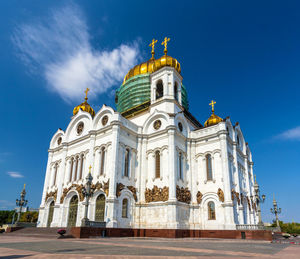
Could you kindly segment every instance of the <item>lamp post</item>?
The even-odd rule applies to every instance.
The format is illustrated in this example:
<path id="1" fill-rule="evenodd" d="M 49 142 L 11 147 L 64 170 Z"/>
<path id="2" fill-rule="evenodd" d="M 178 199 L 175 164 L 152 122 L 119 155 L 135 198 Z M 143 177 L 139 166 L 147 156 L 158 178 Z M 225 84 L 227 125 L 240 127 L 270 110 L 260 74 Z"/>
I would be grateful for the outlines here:
<path id="1" fill-rule="evenodd" d="M 92 186 L 92 182 L 93 178 L 91 174 L 91 167 L 92 169 L 91 165 L 89 168 L 89 172 L 86 178 L 86 185 L 87 186 L 83 187 L 82 192 L 86 199 L 85 203 L 84 218 L 83 217 L 81 226 L 89 226 L 88 212 L 89 200 L 91 196 L 92 196 L 94 191 L 91 187 Z"/>
<path id="2" fill-rule="evenodd" d="M 279 219 L 278 218 L 278 214 L 282 213 L 281 212 L 281 208 L 278 208 L 277 203 L 275 199 L 275 195 L 273 198 L 273 208 L 270 209 L 271 213 L 274 214 L 275 214 L 276 222 L 277 227 L 280 229 Z"/>
<path id="3" fill-rule="evenodd" d="M 27 205 L 28 201 L 26 200 L 25 199 L 26 192 L 25 189 L 26 184 L 24 184 L 23 190 L 21 192 L 20 196 L 20 200 L 18 199 L 16 199 L 16 205 L 19 207 L 17 220 L 16 223 L 18 223 L 19 222 L 22 210 L 22 207 L 25 207 Z"/>
<path id="4" fill-rule="evenodd" d="M 261 216 L 261 210 L 260 203 L 264 203 L 266 196 L 263 194 L 264 195 L 260 196 L 259 186 L 256 180 L 256 176 L 254 176 L 255 178 L 254 188 L 255 194 L 255 199 L 257 206 L 258 215 L 259 219 L 258 225 L 263 225 L 262 219 Z"/>

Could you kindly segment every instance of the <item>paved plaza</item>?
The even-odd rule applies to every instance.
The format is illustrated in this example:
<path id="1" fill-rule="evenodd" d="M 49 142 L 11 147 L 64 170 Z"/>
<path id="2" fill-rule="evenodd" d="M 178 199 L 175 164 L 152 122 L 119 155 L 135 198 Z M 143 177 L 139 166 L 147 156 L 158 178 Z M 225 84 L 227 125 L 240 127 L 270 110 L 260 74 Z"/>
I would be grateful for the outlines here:
<path id="1" fill-rule="evenodd" d="M 100 238 L 80 239 L 68 238 L 62 239 L 12 236 L 4 234 L 0 236 L 0 258 L 175 258 L 180 258 L 184 257 L 193 258 L 300 258 L 300 246 L 287 244 L 275 244 L 264 241 L 240 240 L 208 239 L 173 239 L 151 238 Z"/>

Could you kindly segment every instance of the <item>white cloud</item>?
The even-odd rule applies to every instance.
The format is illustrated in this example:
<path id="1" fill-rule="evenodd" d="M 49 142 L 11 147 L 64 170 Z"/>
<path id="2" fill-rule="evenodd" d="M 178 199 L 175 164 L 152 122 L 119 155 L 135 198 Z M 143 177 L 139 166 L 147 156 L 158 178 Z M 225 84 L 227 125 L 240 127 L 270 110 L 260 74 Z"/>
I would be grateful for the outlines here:
<path id="1" fill-rule="evenodd" d="M 288 140 L 300 140 L 300 126 L 293 128 L 285 131 L 278 135 L 277 138 Z"/>
<path id="2" fill-rule="evenodd" d="M 21 173 L 17 172 L 7 172 L 8 175 L 13 178 L 23 178 L 24 177 Z"/>
<path id="3" fill-rule="evenodd" d="M 92 96 L 106 92 L 121 82 L 128 70 L 138 62 L 139 52 L 138 40 L 129 44 L 123 44 L 112 50 L 97 50 L 92 47 L 90 41 L 90 36 L 84 16 L 79 7 L 73 4 L 58 10 L 54 10 L 44 21 L 40 21 L 30 24 L 23 24 L 17 27 L 13 35 L 12 40 L 18 51 L 18 55 L 28 68 L 32 71 L 42 73 L 48 84 L 49 89 L 57 93 L 66 101 L 70 101 L 74 100 L 78 101 L 83 99 L 83 92 L 86 87 L 90 87 Z"/>
<path id="4" fill-rule="evenodd" d="M 11 201 L 4 200 L 0 200 L 0 209 L 8 209 L 10 207 L 15 206 L 15 203 L 9 202 Z"/>

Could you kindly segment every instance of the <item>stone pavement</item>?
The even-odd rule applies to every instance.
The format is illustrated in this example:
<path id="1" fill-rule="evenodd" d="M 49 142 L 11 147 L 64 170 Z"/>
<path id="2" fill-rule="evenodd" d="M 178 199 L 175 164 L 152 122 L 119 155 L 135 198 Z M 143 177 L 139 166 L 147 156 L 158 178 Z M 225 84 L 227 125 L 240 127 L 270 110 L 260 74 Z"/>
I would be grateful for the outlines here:
<path id="1" fill-rule="evenodd" d="M 33 237 L 21 237 L 2 234 L 0 237 L 0 258 L 82 258 L 173 258 L 181 258 L 185 257 L 192 258 L 284 258 L 300 258 L 300 247 L 295 245 L 283 244 L 276 244 L 264 241 L 216 239 L 192 239 L 188 238 L 184 239 L 146 238 L 101 238 L 79 239 L 70 238 L 60 239 L 52 239 Z"/>

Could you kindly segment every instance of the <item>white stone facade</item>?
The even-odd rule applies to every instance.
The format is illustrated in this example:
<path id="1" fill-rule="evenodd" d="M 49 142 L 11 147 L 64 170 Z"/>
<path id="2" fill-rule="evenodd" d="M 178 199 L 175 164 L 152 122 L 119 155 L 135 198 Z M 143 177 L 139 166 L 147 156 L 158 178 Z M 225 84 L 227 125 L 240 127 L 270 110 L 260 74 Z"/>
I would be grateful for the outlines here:
<path id="1" fill-rule="evenodd" d="M 173 67 L 165 67 L 151 74 L 151 104 L 148 110 L 131 118 L 127 119 L 111 108 L 104 105 L 93 118 L 90 114 L 81 110 L 74 116 L 65 131 L 59 129 L 54 135 L 50 143 L 47 167 L 38 223 L 38 227 L 68 227 L 70 200 L 74 195 L 78 195 L 76 226 L 80 226 L 84 213 L 85 198 L 80 199 L 80 186 L 85 184 L 90 165 L 94 184 L 101 183 L 102 187 L 96 188 L 90 200 L 88 218 L 92 221 L 96 221 L 96 199 L 101 194 L 105 196 L 104 219 L 107 227 L 130 228 L 198 229 L 236 229 L 236 224 L 257 224 L 258 218 L 254 201 L 254 191 L 253 166 L 251 153 L 238 124 L 232 125 L 229 118 L 215 125 L 208 127 L 199 127 L 188 114 L 182 111 L 180 86 L 175 99 L 174 82 L 181 86 L 182 76 Z M 163 97 L 156 100 L 155 96 L 157 80 L 162 80 L 164 92 Z M 156 201 L 150 202 L 145 193 L 153 188 L 161 188 L 161 193 L 153 191 Z M 84 124 L 81 134 L 77 133 L 79 122 Z M 49 219 L 51 202 L 53 215 L 50 223 Z M 128 202 L 125 208 L 123 202 L 124 198 Z M 208 203 L 216 209 L 209 210 Z M 160 120 L 160 127 L 153 127 Z M 103 124 L 104 116 L 109 120 Z M 156 174 L 159 162 L 159 176 Z M 183 126 L 181 131 L 179 122 Z M 169 190 L 163 193 L 164 188 Z"/>

